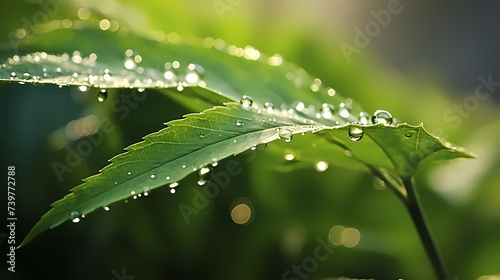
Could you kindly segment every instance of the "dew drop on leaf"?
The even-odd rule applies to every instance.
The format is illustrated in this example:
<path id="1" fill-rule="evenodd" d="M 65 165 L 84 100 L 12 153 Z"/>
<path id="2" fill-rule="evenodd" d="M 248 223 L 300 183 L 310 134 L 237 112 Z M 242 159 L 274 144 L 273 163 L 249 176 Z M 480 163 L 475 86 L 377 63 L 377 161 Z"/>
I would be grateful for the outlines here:
<path id="1" fill-rule="evenodd" d="M 102 208 L 106 211 L 109 211 L 111 209 L 107 206 L 105 206 Z"/>
<path id="2" fill-rule="evenodd" d="M 408 139 L 412 137 L 412 133 L 411 132 L 407 132 L 406 134 L 405 132 L 405 137 Z"/>
<path id="3" fill-rule="evenodd" d="M 156 177 L 153 173 L 150 177 L 153 179 Z"/>
<path id="4" fill-rule="evenodd" d="M 100 102 L 104 102 L 107 98 L 107 93 L 105 89 L 104 89 L 100 91 L 97 96 L 97 100 Z"/>
<path id="5" fill-rule="evenodd" d="M 381 123 L 385 125 L 390 125 L 393 123 L 393 119 L 391 114 L 387 111 L 383 110 L 377 110 L 373 115 L 371 119 L 372 123 L 375 124 L 379 124 Z"/>
<path id="6" fill-rule="evenodd" d="M 361 112 L 359 118 L 359 123 L 363 125 L 365 125 L 369 124 L 370 120 L 370 118 L 369 114 L 365 112 Z"/>
<path id="7" fill-rule="evenodd" d="M 198 172 L 198 184 L 199 186 L 203 186 L 209 183 L 212 178 L 212 172 L 213 168 L 210 166 L 204 166 L 206 167 L 202 167 Z"/>
<path id="8" fill-rule="evenodd" d="M 296 110 L 300 112 L 304 110 L 305 108 L 305 104 L 302 102 L 298 102 L 295 107 L 295 111 Z M 293 113 L 293 109 L 291 112 Z M 291 108 L 289 111 L 290 113 Z"/>
<path id="9" fill-rule="evenodd" d="M 244 95 L 240 101 L 241 105 L 245 108 L 248 108 L 252 106 L 253 102 L 252 98 L 246 95 Z"/>
<path id="10" fill-rule="evenodd" d="M 327 162 L 323 161 L 320 161 L 315 164 L 315 169 L 319 172 L 323 172 L 327 170 L 329 166 Z"/>
<path id="11" fill-rule="evenodd" d="M 184 163 L 181 167 L 184 169 L 187 167 Z"/>
<path id="12" fill-rule="evenodd" d="M 88 87 L 83 85 L 81 86 L 79 86 L 78 89 L 82 92 L 86 92 L 88 89 Z"/>
<path id="13" fill-rule="evenodd" d="M 237 120 L 236 123 L 237 126 L 242 126 L 243 124 L 244 123 L 240 120 Z"/>
<path id="14" fill-rule="evenodd" d="M 363 128 L 362 128 L 358 126 L 350 126 L 348 130 L 348 134 L 350 139 L 354 141 L 358 141 L 363 137 L 364 133 Z"/>
<path id="15" fill-rule="evenodd" d="M 342 103 L 340 104 L 339 115 L 344 118 L 348 118 L 350 113 L 351 107 L 352 106 L 348 103 Z"/>
<path id="16" fill-rule="evenodd" d="M 321 116 L 326 119 L 330 119 L 333 115 L 335 111 L 335 109 L 334 105 L 327 103 L 325 103 L 322 105 Z"/>
<path id="17" fill-rule="evenodd" d="M 81 220 L 82 216 L 82 214 L 78 211 L 72 211 L 70 214 L 70 219 L 74 222 L 72 223 L 77 223 Z"/>
<path id="18" fill-rule="evenodd" d="M 274 108 L 274 105 L 273 104 L 269 102 L 265 102 L 265 104 L 264 105 L 267 112 L 268 114 L 269 112 L 269 114 L 273 112 Z"/>
<path id="19" fill-rule="evenodd" d="M 292 138 L 292 131 L 289 131 L 291 130 L 284 128 L 286 129 L 279 129 L 279 130 L 278 134 L 280 138 L 285 138 L 286 142 L 290 142 Z"/>

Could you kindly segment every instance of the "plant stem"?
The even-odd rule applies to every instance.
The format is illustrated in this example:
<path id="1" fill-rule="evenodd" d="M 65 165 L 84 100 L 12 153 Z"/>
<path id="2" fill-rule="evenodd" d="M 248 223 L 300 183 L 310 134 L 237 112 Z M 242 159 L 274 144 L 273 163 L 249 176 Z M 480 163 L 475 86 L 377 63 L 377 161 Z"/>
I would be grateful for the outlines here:
<path id="1" fill-rule="evenodd" d="M 420 238 L 425 248 L 427 254 L 439 279 L 444 280 L 448 279 L 440 256 L 437 250 L 437 248 L 428 228 L 425 217 L 422 211 L 419 201 L 418 195 L 415 189 L 414 183 L 412 178 L 407 178 L 403 180 L 407 193 L 407 199 L 403 201 L 410 215 L 414 225 L 418 232 Z"/>

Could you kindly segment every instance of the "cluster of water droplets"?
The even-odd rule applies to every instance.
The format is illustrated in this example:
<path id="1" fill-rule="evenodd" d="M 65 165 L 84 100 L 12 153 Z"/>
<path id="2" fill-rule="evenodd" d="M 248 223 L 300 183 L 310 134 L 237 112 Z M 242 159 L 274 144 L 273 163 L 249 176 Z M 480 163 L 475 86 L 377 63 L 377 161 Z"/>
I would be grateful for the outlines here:
<path id="1" fill-rule="evenodd" d="M 364 130 L 362 125 L 366 125 L 371 124 L 375 125 L 380 124 L 391 126 L 394 122 L 392 115 L 388 111 L 382 110 L 377 110 L 371 117 L 365 112 L 360 113 L 359 122 L 353 123 L 353 125 L 349 126 L 348 131 L 348 135 L 351 140 L 356 141 L 361 140 L 364 134 Z M 406 133 L 406 138 L 410 138 L 412 136 L 411 133 Z"/>
<path id="2" fill-rule="evenodd" d="M 55 84 L 61 86 L 75 85 L 81 92 L 86 92 L 91 88 L 99 88 L 97 98 L 100 103 L 107 99 L 107 88 L 135 88 L 143 90 L 147 88 L 162 88 L 173 87 L 181 91 L 188 86 L 200 86 L 205 87 L 206 83 L 203 79 L 205 72 L 203 67 L 194 63 L 182 64 L 178 61 L 164 63 L 163 69 L 157 69 L 141 66 L 143 59 L 141 55 L 135 51 L 128 49 L 124 55 L 123 67 L 116 66 L 110 67 L 103 63 L 98 63 L 97 55 L 92 53 L 84 57 L 79 51 L 75 51 L 71 54 L 65 53 L 61 55 L 51 55 L 44 52 L 38 52 L 20 56 L 16 55 L 10 58 L 4 63 L 0 65 L 0 79 L 13 81 L 21 84 L 30 83 Z"/>
<path id="3" fill-rule="evenodd" d="M 348 135 L 351 140 L 356 141 L 361 140 L 364 134 L 364 130 L 363 126 L 381 124 L 389 126 L 396 124 L 397 122 L 388 111 L 382 110 L 377 110 L 371 115 L 365 112 L 360 112 L 358 116 L 354 115 L 352 111 L 352 107 L 350 99 L 340 103 L 337 107 L 330 103 L 323 103 L 321 107 L 317 108 L 312 105 L 306 106 L 305 102 L 294 102 L 291 107 L 283 103 L 278 109 L 270 102 L 265 102 L 263 106 L 257 105 L 249 95 L 243 95 L 240 101 L 241 107 L 247 110 L 253 109 L 259 114 L 267 113 L 270 117 L 261 121 L 264 122 L 271 122 L 275 121 L 281 117 L 286 117 L 288 121 L 291 119 L 303 128 L 306 125 L 317 126 L 319 131 L 321 125 L 325 124 L 337 126 L 346 125 L 350 125 L 348 131 Z M 288 142 L 292 140 L 293 134 L 297 133 L 296 129 L 298 126 L 285 127 L 277 128 L 276 131 L 279 137 L 284 139 Z M 244 121 L 238 119 L 234 124 L 238 127 L 244 126 Z M 412 133 L 407 133 L 405 138 L 410 138 Z M 306 131 L 301 132 L 303 135 Z"/>

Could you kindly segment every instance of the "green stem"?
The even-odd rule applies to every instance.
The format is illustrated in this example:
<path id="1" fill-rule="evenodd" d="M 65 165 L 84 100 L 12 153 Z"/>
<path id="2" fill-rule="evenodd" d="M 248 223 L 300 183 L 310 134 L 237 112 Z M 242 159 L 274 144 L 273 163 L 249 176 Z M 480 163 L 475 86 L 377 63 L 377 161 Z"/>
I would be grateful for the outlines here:
<path id="1" fill-rule="evenodd" d="M 403 179 L 403 180 L 407 193 L 407 199 L 403 201 L 412 219 L 414 225 L 418 232 L 420 238 L 425 248 L 427 254 L 439 279 L 444 280 L 448 279 L 444 268 L 442 260 L 437 250 L 437 248 L 428 228 L 425 217 L 422 211 L 419 201 L 418 195 L 416 191 L 414 186 L 413 179 L 409 178 Z"/>

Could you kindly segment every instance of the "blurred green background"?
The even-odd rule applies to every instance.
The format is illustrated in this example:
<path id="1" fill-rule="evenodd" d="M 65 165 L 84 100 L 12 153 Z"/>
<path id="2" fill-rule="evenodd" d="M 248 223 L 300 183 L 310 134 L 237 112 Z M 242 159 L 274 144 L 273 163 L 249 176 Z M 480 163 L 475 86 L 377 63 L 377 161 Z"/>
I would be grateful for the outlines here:
<path id="1" fill-rule="evenodd" d="M 270 55 L 278 53 L 320 79 L 341 94 L 358 102 L 370 113 L 378 109 L 387 109 L 396 117 L 411 124 L 423 123 L 430 132 L 443 137 L 477 155 L 478 160 L 459 160 L 445 164 L 427 163 L 418 171 L 416 178 L 424 209 L 450 275 L 459 279 L 500 279 L 500 197 L 499 178 L 500 154 L 498 143 L 500 127 L 498 108 L 500 85 L 492 85 L 489 97 L 480 101 L 475 93 L 481 77 L 500 82 L 499 53 L 500 46 L 498 10 L 500 6 L 496 1 L 371 1 L 247 1 L 243 0 L 191 1 L 53 1 L 21 1 L 3 4 L 0 35 L 3 53 L 14 54 L 9 41 L 26 24 L 52 20 L 79 20 L 89 12 L 88 22 L 110 19 L 132 33 L 166 36 L 172 32 L 184 37 L 214 37 L 238 46 L 251 45 Z M 15 274 L 2 270 L 3 279 L 120 279 L 123 267 L 127 275 L 142 279 L 282 279 L 284 272 L 314 256 L 318 238 L 344 244 L 336 247 L 325 261 L 319 261 L 307 279 L 335 279 L 340 276 L 382 279 L 432 279 L 433 273 L 406 211 L 389 191 L 374 184 L 373 175 L 332 165 L 325 172 L 318 172 L 314 166 L 286 160 L 283 151 L 288 143 L 279 142 L 253 153 L 248 152 L 220 162 L 218 169 L 222 170 L 235 160 L 242 170 L 206 207 L 186 223 L 178 208 L 181 203 L 192 204 L 197 179 L 193 176 L 185 178 L 174 196 L 165 188 L 153 191 L 148 197 L 111 205 L 109 212 L 98 210 L 78 224 L 66 223 L 43 234 L 17 253 Z M 157 91 L 147 90 L 145 99 L 129 110 L 126 119 L 112 108 L 113 101 L 134 94 L 134 90 L 111 90 L 107 101 L 99 104 L 93 91 L 83 94 L 74 88 L 9 84 L 0 84 L 0 117 L 4 128 L 0 142 L 3 166 L 15 165 L 17 182 L 16 201 L 17 218 L 16 239 L 20 242 L 53 201 L 61 198 L 72 188 L 107 164 L 107 160 L 146 135 L 162 128 L 163 123 L 191 112 Z M 59 181 L 52 166 L 54 162 L 64 163 L 67 153 L 98 134 L 73 140 L 64 137 L 69 122 L 90 116 L 110 119 L 114 129 Z M 362 30 L 371 25 L 372 35 L 347 59 L 339 45 L 345 44 L 355 46 L 356 26 Z M 232 220 L 231 211 L 242 200 L 250 206 L 252 215 L 249 223 L 241 226 Z M 389 7 L 398 7 L 385 24 L 375 29 L 376 15 Z M 359 233 L 359 243 L 355 234 L 337 236 L 339 225 Z M 95 44 L 97 48 L 111 48 L 98 42 L 75 42 L 75 44 Z M 2 255 L 7 254 L 6 238 L 1 238 Z M 307 145 L 310 138 L 293 141 Z M 291 273 L 288 279 L 305 279 Z"/>

